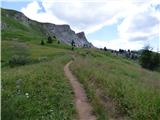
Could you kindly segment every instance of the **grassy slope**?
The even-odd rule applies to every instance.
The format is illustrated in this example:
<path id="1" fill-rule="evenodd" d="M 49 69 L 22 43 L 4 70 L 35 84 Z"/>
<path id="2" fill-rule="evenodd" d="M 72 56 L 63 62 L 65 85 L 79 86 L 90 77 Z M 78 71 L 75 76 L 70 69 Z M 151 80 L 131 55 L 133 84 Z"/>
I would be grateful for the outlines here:
<path id="1" fill-rule="evenodd" d="M 7 24 L 7 28 L 2 31 L 2 59 L 1 57 L 2 68 L 2 119 L 9 120 L 28 120 L 43 119 L 47 120 L 51 119 L 62 120 L 70 120 L 75 118 L 75 108 L 73 102 L 73 93 L 67 79 L 64 75 L 63 70 L 63 66 L 71 59 L 70 55 L 70 51 L 68 46 L 61 44 L 57 44 L 55 40 L 53 44 L 45 44 L 44 46 L 40 45 L 40 41 L 48 36 L 44 36 L 37 25 L 37 23 L 33 23 L 32 25 L 23 24 L 23 23 L 16 20 L 5 17 L 5 10 L 2 10 L 2 20 Z M 19 56 L 28 61 L 25 66 L 16 66 L 12 68 L 9 64 L 9 60 L 12 60 L 14 56 Z M 14 11 L 7 12 L 11 17 L 11 15 L 15 14 Z"/>
<path id="2" fill-rule="evenodd" d="M 68 55 L 62 57 L 55 57 L 57 58 L 50 61 L 36 64 L 35 64 L 9 69 L 2 69 L 2 119 L 8 120 L 12 119 L 13 120 L 22 120 L 22 119 L 26 120 L 30 119 L 32 120 L 39 119 L 43 119 L 47 120 L 51 119 L 62 120 L 70 120 L 74 118 L 75 116 L 75 111 L 73 103 L 73 93 L 67 79 L 65 77 L 63 73 L 63 67 L 69 59 Z"/>
<path id="3" fill-rule="evenodd" d="M 63 65 L 70 60 L 70 55 L 71 53 L 68 46 L 61 44 L 60 45 L 55 42 L 51 45 L 46 43 L 44 47 L 40 45 L 40 41 L 47 38 L 40 29 L 40 26 L 35 22 L 30 25 L 18 21 L 14 19 L 10 19 L 2 15 L 2 21 L 4 21 L 10 26 L 3 30 L 2 31 L 2 102 L 2 119 L 41 119 L 69 120 L 75 118 L 75 109 L 73 105 L 73 93 L 67 80 L 63 73 Z M 94 50 L 90 50 L 78 49 L 76 54 L 76 60 L 71 68 L 76 75 L 83 84 L 86 89 L 89 98 L 94 108 L 96 114 L 100 120 L 104 120 L 107 119 L 106 109 L 101 102 L 104 97 L 108 97 L 117 103 L 116 106 L 117 110 L 133 119 L 158 119 L 160 112 L 160 93 L 157 92 L 160 90 L 160 77 L 159 73 L 148 71 L 140 68 L 140 66 L 126 59 L 115 57 L 109 54 Z M 22 56 L 29 61 L 25 66 L 10 68 L 8 62 L 14 55 Z M 101 91 L 101 97 L 96 94 L 97 90 Z M 13 15 L 15 11 L 11 11 L 10 15 Z M 2 11 L 3 15 L 7 11 Z"/>
<path id="4" fill-rule="evenodd" d="M 66 78 L 63 73 L 63 66 L 72 58 L 69 56 L 70 52 L 66 49 L 56 48 L 54 46 L 49 45 L 44 46 L 16 41 L 4 41 L 3 39 L 2 44 L 2 84 L 2 119 L 14 119 L 18 120 L 25 119 L 50 119 L 63 120 L 61 119 L 68 120 L 75 118 L 75 110 L 73 104 L 73 94 L 70 86 Z M 12 68 L 9 67 L 8 62 L 14 55 L 22 56 L 22 55 L 29 59 L 30 63 L 24 66 L 19 66 Z M 24 94 L 29 93 L 29 98 Z"/>
<path id="5" fill-rule="evenodd" d="M 3 22 L 8 26 L 3 30 L 2 31 L 2 36 L 4 40 L 12 40 L 16 39 L 20 41 L 29 41 L 34 42 L 39 40 L 39 41 L 45 38 L 44 34 L 41 30 L 41 25 L 34 21 L 30 23 L 31 24 L 22 21 L 16 20 L 14 17 L 16 13 L 16 11 L 8 10 L 1 9 L 2 17 L 1 15 L 2 22 Z"/>
<path id="6" fill-rule="evenodd" d="M 79 50 L 78 53 L 79 54 L 72 65 L 71 68 L 74 73 L 79 79 L 83 84 L 86 89 L 89 98 L 94 108 L 96 114 L 99 120 L 103 120 L 108 118 L 106 112 L 109 111 L 105 106 L 105 102 L 107 103 L 108 100 L 111 100 L 113 105 L 115 105 L 116 111 L 115 113 L 120 116 L 128 116 L 128 119 L 142 120 L 152 120 L 150 119 L 156 120 L 160 119 L 160 74 L 156 72 L 148 71 L 143 69 L 137 64 L 133 62 L 126 59 L 114 56 L 109 53 L 105 53 L 100 51 L 90 50 Z"/>
<path id="7" fill-rule="evenodd" d="M 51 119 L 63 120 L 61 119 L 68 120 L 75 118 L 75 110 L 73 104 L 73 94 L 67 79 L 66 78 L 63 73 L 63 68 L 64 64 L 70 60 L 69 54 L 70 54 L 69 50 L 64 47 L 57 47 L 56 42 L 52 45 L 48 45 L 42 46 L 38 44 L 40 43 L 35 44 L 27 42 L 21 42 L 17 40 L 13 40 L 7 41 L 3 39 L 2 42 L 2 119 L 14 119 L 18 120 L 25 119 Z M 14 55 L 23 56 L 30 61 L 26 66 L 23 66 L 11 68 L 9 67 L 8 62 Z M 29 93 L 29 98 L 24 94 Z"/>

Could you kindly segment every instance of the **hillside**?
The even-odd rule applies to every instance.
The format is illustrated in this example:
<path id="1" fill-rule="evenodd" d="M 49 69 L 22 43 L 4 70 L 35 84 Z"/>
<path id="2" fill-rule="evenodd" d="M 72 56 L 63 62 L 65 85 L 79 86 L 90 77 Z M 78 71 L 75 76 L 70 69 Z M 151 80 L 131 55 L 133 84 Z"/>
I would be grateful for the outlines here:
<path id="1" fill-rule="evenodd" d="M 151 71 L 144 69 L 136 62 L 126 58 L 115 55 L 108 51 L 104 51 L 93 48 L 76 48 L 73 52 L 70 45 L 64 44 L 62 40 L 59 45 L 56 40 L 51 44 L 46 42 L 48 36 L 47 34 L 52 35 L 50 30 L 46 33 L 45 27 L 51 24 L 43 24 L 30 20 L 21 14 L 15 11 L 2 9 L 2 34 L 1 49 L 2 53 L 1 64 L 2 77 L 1 88 L 2 93 L 1 115 L 3 120 L 33 120 L 37 119 L 44 120 L 73 120 L 78 119 L 74 98 L 75 95 L 72 87 L 64 73 L 64 67 L 69 61 L 73 61 L 70 67 L 70 69 L 80 82 L 85 90 L 89 102 L 93 108 L 93 114 L 96 116 L 97 120 L 108 120 L 112 119 L 117 120 L 160 120 L 160 72 Z M 80 40 L 86 37 L 83 32 L 76 34 Z M 41 40 L 45 40 L 45 45 L 40 44 Z M 61 34 L 62 30 L 58 30 L 57 34 Z M 17 13 L 21 17 L 16 18 Z M 67 32 L 70 28 L 66 27 Z M 71 33 L 66 32 L 65 34 L 66 35 Z M 57 35 L 57 39 L 59 39 Z"/>
<path id="2" fill-rule="evenodd" d="M 13 39 L 13 37 L 12 35 L 19 35 L 14 37 L 19 37 L 20 40 L 22 36 L 26 37 L 22 39 L 26 40 L 31 39 L 28 37 L 33 37 L 34 33 L 39 35 L 40 36 L 36 38 L 38 39 L 45 39 L 49 36 L 53 37 L 54 36 L 62 43 L 64 43 L 70 45 L 72 40 L 74 40 L 76 46 L 79 47 L 93 47 L 93 45 L 87 41 L 84 32 L 76 33 L 71 29 L 69 25 L 57 25 L 49 23 L 40 23 L 36 21 L 34 21 L 28 18 L 22 13 L 17 11 L 4 9 L 1 9 L 2 15 L 2 28 L 3 34 L 7 34 L 7 36 L 11 35 Z M 11 30 L 12 32 L 12 33 L 10 32 Z M 25 34 L 22 34 L 23 33 Z"/>

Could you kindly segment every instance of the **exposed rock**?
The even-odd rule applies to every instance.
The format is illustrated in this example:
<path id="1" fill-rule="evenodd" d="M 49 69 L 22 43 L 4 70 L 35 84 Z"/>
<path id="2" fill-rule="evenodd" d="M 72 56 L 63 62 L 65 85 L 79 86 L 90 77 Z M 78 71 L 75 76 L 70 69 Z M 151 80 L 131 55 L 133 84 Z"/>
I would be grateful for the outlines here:
<path id="1" fill-rule="evenodd" d="M 42 23 L 32 20 L 28 18 L 22 13 L 17 11 L 12 10 L 8 10 L 2 9 L 5 10 L 5 13 L 2 13 L 7 17 L 12 17 L 9 19 L 15 19 L 19 21 L 21 23 L 28 26 L 32 26 L 34 24 L 35 26 L 35 23 L 46 37 L 51 36 L 51 37 L 56 36 L 57 39 L 61 42 L 66 44 L 71 45 L 72 40 L 74 40 L 76 46 L 79 47 L 93 47 L 93 45 L 87 41 L 86 37 L 85 36 L 84 32 L 77 33 L 77 34 L 71 29 L 69 25 L 59 25 L 48 23 Z M 2 28 L 5 28 L 6 26 L 4 20 L 2 23 Z"/>
<path id="2" fill-rule="evenodd" d="M 84 48 L 85 47 L 93 47 L 93 45 L 87 41 L 87 39 L 84 32 L 81 32 L 76 34 L 80 40 Z"/>
<path id="3" fill-rule="evenodd" d="M 14 19 L 21 20 L 23 22 L 28 22 L 29 20 L 30 19 L 26 17 L 23 13 L 17 12 L 14 17 L 16 18 Z"/>
<path id="4" fill-rule="evenodd" d="M 58 39 L 59 40 L 64 43 L 67 44 L 69 44 L 70 45 L 72 41 L 73 39 L 74 41 L 76 46 L 79 47 L 93 47 L 93 45 L 87 41 L 86 37 L 85 36 L 84 32 L 78 33 L 77 34 L 71 29 L 69 25 L 57 25 L 48 23 L 44 23 L 46 24 L 43 24 L 44 29 L 45 28 L 49 35 L 53 35 L 51 36 L 55 35 Z M 84 34 L 82 35 L 80 37 L 80 34 Z"/>

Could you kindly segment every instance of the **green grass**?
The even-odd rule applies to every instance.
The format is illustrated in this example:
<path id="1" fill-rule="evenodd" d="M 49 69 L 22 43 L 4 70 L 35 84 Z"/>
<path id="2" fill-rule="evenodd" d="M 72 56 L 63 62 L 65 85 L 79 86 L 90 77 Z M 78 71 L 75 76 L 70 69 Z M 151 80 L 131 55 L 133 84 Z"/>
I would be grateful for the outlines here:
<path id="1" fill-rule="evenodd" d="M 71 59 L 70 55 L 70 51 L 66 45 L 60 44 L 59 46 L 55 43 L 51 44 L 53 45 L 47 44 L 43 46 L 36 42 L 13 40 L 6 40 L 2 39 L 2 57 L 1 61 L 2 65 L 2 119 L 9 120 L 11 119 L 16 120 L 22 120 L 22 119 L 26 120 L 31 119 L 31 120 L 40 119 L 51 120 L 49 119 L 64 120 L 70 120 L 75 118 L 75 109 L 73 101 L 73 93 L 70 85 L 68 81 L 64 75 L 63 68 L 66 63 Z M 14 55 L 19 56 L 23 56 L 30 61 L 26 65 L 14 66 L 13 68 L 8 65 L 9 61 Z M 26 95 L 29 94 L 29 97 Z"/>
<path id="2" fill-rule="evenodd" d="M 2 43 L 2 56 L 1 60 L 2 64 L 2 67 L 5 67 L 9 65 L 9 60 L 10 60 L 15 56 L 23 56 L 24 58 L 29 60 L 29 64 L 37 62 L 40 62 L 53 59 L 54 57 L 61 56 L 64 54 L 68 53 L 70 51 L 70 47 L 65 45 L 61 44 L 54 43 L 50 45 L 51 44 L 47 44 L 43 46 L 41 45 L 37 42 L 37 44 L 35 43 L 25 42 L 14 40 L 9 41 L 7 40 L 3 40 Z"/>
<path id="3" fill-rule="evenodd" d="M 36 22 L 30 23 L 33 25 L 28 25 L 22 22 L 10 18 L 3 15 L 2 20 L 8 25 L 6 29 L 2 30 L 2 55 L 1 59 L 2 67 L 2 112 L 2 119 L 7 120 L 35 120 L 40 119 L 51 120 L 49 119 L 58 120 L 71 120 L 76 118 L 75 111 L 73 93 L 70 85 L 64 74 L 63 68 L 66 63 L 71 59 L 70 54 L 70 47 L 63 44 L 59 44 L 55 41 L 51 44 L 46 43 L 47 38 L 40 29 Z M 20 62 L 22 58 L 28 62 L 24 65 L 20 65 L 10 66 L 9 61 L 16 57 Z M 45 46 L 40 45 L 41 39 L 45 40 Z M 15 12 L 11 11 L 9 15 L 14 16 Z M 7 12 L 2 10 L 2 15 Z"/>
<path id="4" fill-rule="evenodd" d="M 64 75 L 63 68 L 66 63 L 71 59 L 69 47 L 63 44 L 57 45 L 57 43 L 41 45 L 37 42 L 24 41 L 14 40 L 6 40 L 2 39 L 2 57 L 1 61 L 2 65 L 2 119 L 9 120 L 11 119 L 16 120 L 22 120 L 22 119 L 26 120 L 31 119 L 31 120 L 40 119 L 51 120 L 49 119 L 64 120 L 70 120 L 75 118 L 75 109 L 73 101 L 73 93 L 70 85 L 68 81 Z M 12 69 L 8 64 L 14 55 L 19 56 L 23 56 L 31 62 L 23 66 L 16 66 Z M 29 94 L 29 99 L 27 95 L 25 94 Z"/>
<path id="5" fill-rule="evenodd" d="M 2 69 L 2 119 L 8 120 L 12 119 L 13 120 L 26 120 L 30 119 L 31 120 L 40 119 L 51 120 L 49 119 L 62 120 L 70 120 L 75 118 L 75 110 L 73 102 L 73 93 L 71 89 L 71 87 L 63 73 L 63 67 L 70 59 L 71 58 L 67 56 L 69 55 L 64 55 L 50 61 L 36 64 L 23 66 L 10 69 L 6 68 Z"/>
<path id="6" fill-rule="evenodd" d="M 102 98 L 106 97 L 110 98 L 114 103 L 116 108 L 117 114 L 120 114 L 121 116 L 125 116 L 130 119 L 139 120 L 139 119 L 144 120 L 156 120 L 160 119 L 160 74 L 157 72 L 148 71 L 143 69 L 137 64 L 133 62 L 126 59 L 114 56 L 109 53 L 99 52 L 95 50 L 79 50 L 78 53 L 80 56 L 76 58 L 74 62 L 71 67 L 74 73 L 82 83 L 86 89 L 88 97 L 94 108 L 94 110 L 99 120 L 107 119 L 107 108 L 105 108 L 101 101 L 106 101 Z M 101 96 L 97 95 L 96 92 L 98 89 L 101 93 L 100 92 Z"/>
<path id="7" fill-rule="evenodd" d="M 154 72 L 143 69 L 135 62 L 127 59 L 115 56 L 110 53 L 101 51 L 94 49 L 84 49 L 76 48 L 74 52 L 71 52 L 71 47 L 62 43 L 58 44 L 56 40 L 51 44 L 46 44 L 47 36 L 41 28 L 42 26 L 36 22 L 28 24 L 23 21 L 19 21 L 9 18 L 14 16 L 16 12 L 2 9 L 2 20 L 8 27 L 2 30 L 2 55 L 1 59 L 2 67 L 2 101 L 1 110 L 2 119 L 7 120 L 35 120 L 39 119 L 46 120 L 72 120 L 76 118 L 76 115 L 74 103 L 74 97 L 72 89 L 67 79 L 64 75 L 63 67 L 67 62 L 71 60 L 71 55 L 74 55 L 75 60 L 71 67 L 72 71 L 78 78 L 85 88 L 87 95 L 94 109 L 94 112 L 99 120 L 104 120 L 109 119 L 109 110 L 106 106 L 108 100 L 113 103 L 113 104 L 116 109 L 115 113 L 119 116 L 124 116 L 129 119 L 138 120 L 156 120 L 160 119 L 160 76 L 159 72 Z M 12 66 L 8 63 L 16 57 L 20 61 L 26 61 L 25 65 L 18 65 Z M 45 40 L 45 45 L 40 45 L 41 40 Z"/>

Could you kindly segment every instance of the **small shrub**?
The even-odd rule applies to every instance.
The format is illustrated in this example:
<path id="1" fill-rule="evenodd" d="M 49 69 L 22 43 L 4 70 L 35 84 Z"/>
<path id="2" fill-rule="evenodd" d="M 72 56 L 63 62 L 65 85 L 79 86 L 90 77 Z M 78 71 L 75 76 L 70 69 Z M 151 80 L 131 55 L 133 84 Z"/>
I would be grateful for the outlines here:
<path id="1" fill-rule="evenodd" d="M 54 34 L 53 38 L 56 39 L 56 36 Z"/>
<path id="2" fill-rule="evenodd" d="M 43 40 L 41 40 L 41 45 L 44 45 L 45 44 Z"/>
<path id="3" fill-rule="evenodd" d="M 30 62 L 29 61 L 25 56 L 21 56 L 15 55 L 13 56 L 12 57 L 9 61 L 9 65 L 12 67 L 17 66 L 24 65 Z"/>

